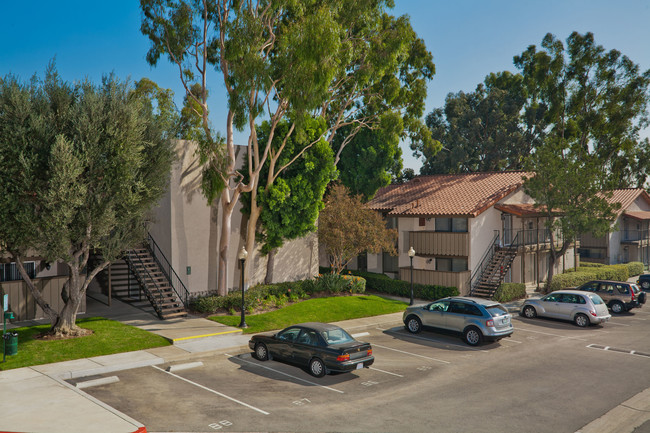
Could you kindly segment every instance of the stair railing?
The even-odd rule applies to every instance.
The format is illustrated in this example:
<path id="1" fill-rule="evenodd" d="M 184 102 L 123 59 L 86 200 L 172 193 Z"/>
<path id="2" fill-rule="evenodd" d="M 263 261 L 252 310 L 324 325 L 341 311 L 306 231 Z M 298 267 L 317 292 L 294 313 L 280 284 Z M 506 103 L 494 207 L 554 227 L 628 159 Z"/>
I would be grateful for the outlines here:
<path id="1" fill-rule="evenodd" d="M 470 297 L 474 294 L 475 287 L 480 279 L 480 277 L 485 269 L 490 263 L 499 244 L 500 235 L 498 230 L 495 230 L 493 238 L 480 261 L 478 265 L 474 270 L 471 275 L 467 285 L 470 289 Z"/>
<path id="2" fill-rule="evenodd" d="M 149 251 L 154 259 L 169 282 L 170 285 L 177 296 L 183 304 L 187 309 L 190 296 L 189 297 L 189 292 L 184 284 L 173 268 L 168 260 L 165 256 L 162 251 L 149 232 L 148 231 L 147 238 L 146 247 Z"/>
<path id="3" fill-rule="evenodd" d="M 158 316 L 162 319 L 162 308 L 159 306 L 163 303 L 164 299 L 159 286 L 145 265 L 140 256 L 136 254 L 132 255 L 131 253 L 127 252 L 125 259 L 131 271 L 136 278 L 142 289 L 150 300 Z M 147 282 L 142 274 L 146 274 L 148 281 L 154 284 L 158 290 L 156 295 L 147 287 Z M 137 260 L 137 264 L 134 259 L 134 255 Z"/>

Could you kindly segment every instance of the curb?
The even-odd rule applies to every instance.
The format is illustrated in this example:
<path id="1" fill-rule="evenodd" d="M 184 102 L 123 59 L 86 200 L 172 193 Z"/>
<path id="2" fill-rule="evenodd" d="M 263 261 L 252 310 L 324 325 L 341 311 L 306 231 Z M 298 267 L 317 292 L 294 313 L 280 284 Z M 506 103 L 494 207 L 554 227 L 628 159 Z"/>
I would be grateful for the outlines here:
<path id="1" fill-rule="evenodd" d="M 235 329 L 237 330 L 233 330 L 221 332 L 207 334 L 176 338 L 171 338 L 163 337 L 173 344 L 177 342 L 208 337 L 218 336 L 222 335 L 240 333 L 244 332 L 240 329 Z"/>

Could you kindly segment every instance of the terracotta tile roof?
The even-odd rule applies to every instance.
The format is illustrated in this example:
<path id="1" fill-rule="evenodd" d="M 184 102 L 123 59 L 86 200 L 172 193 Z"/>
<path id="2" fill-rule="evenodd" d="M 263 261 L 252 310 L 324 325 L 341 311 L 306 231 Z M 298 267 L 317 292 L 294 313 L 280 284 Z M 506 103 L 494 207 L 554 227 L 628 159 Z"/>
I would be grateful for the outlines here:
<path id="1" fill-rule="evenodd" d="M 543 209 L 537 209 L 533 203 L 526 203 L 524 204 L 499 204 L 495 205 L 495 209 L 511 214 L 521 217 L 526 217 L 545 216 Z"/>
<path id="2" fill-rule="evenodd" d="M 642 197 L 650 204 L 650 195 L 642 188 L 626 188 L 624 189 L 617 189 L 612 191 L 612 198 L 608 197 L 607 200 L 610 203 L 620 203 L 621 205 L 617 212 L 617 216 L 620 216 L 637 198 Z"/>
<path id="3" fill-rule="evenodd" d="M 388 215 L 417 216 L 462 216 L 475 217 L 521 186 L 523 182 L 523 175 L 531 176 L 531 173 L 518 171 L 514 172 L 499 172 L 441 175 L 431 175 L 419 176 L 405 184 L 388 186 L 380 189 L 375 196 L 367 205 L 372 209 L 380 211 L 388 211 Z"/>
<path id="4" fill-rule="evenodd" d="M 650 220 L 650 211 L 626 211 L 623 213 L 627 216 L 629 216 L 638 220 Z"/>

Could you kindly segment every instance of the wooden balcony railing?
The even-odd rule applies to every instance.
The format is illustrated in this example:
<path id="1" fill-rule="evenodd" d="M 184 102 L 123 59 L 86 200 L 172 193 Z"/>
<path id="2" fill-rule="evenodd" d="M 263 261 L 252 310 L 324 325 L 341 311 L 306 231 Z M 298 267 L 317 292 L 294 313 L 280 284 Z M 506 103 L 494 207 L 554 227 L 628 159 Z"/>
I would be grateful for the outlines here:
<path id="1" fill-rule="evenodd" d="M 470 276 L 470 271 L 454 272 L 417 269 L 413 269 L 413 282 L 417 284 L 440 285 L 450 287 L 457 287 L 461 295 L 466 295 L 469 291 L 468 283 Z M 401 280 L 410 282 L 411 275 L 411 271 L 410 267 L 401 267 L 399 275 Z"/>
<path id="2" fill-rule="evenodd" d="M 409 234 L 409 245 L 413 247 L 418 255 L 425 255 L 458 256 L 465 257 L 469 255 L 469 233 L 422 231 L 411 231 Z"/>

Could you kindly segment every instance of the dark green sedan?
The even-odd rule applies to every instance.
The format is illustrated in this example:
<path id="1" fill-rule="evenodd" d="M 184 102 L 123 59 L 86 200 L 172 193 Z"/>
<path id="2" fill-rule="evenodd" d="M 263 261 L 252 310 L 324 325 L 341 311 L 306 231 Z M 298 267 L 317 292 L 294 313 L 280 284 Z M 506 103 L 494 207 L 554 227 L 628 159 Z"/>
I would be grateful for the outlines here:
<path id="1" fill-rule="evenodd" d="M 258 360 L 265 361 L 271 359 L 281 360 L 296 365 L 307 367 L 309 373 L 316 377 L 322 377 L 331 372 L 348 372 L 370 366 L 374 361 L 371 344 L 357 341 L 344 330 L 337 326 L 325 323 L 315 322 L 309 322 L 291 326 L 275 334 L 260 334 L 253 336 L 249 342 L 249 347 L 254 351 L 254 355 Z"/>

